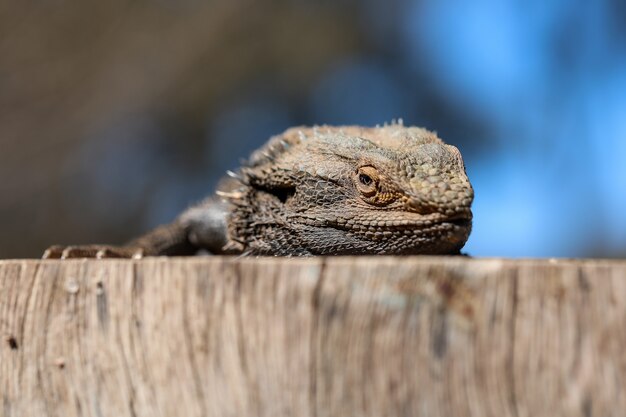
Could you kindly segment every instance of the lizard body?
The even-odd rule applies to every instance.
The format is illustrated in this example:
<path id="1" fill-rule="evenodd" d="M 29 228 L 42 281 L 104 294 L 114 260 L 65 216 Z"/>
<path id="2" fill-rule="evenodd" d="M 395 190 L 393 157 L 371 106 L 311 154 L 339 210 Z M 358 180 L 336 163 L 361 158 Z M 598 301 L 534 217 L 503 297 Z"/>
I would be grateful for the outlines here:
<path id="1" fill-rule="evenodd" d="M 50 258 L 89 257 L 137 257 L 155 255 L 191 255 L 202 249 L 218 254 L 273 255 L 295 256 L 301 255 L 410 254 L 457 254 L 468 239 L 471 229 L 473 190 L 465 172 L 463 160 L 457 148 L 446 144 L 433 133 L 421 128 L 392 124 L 381 127 L 369 128 L 355 126 L 333 127 L 326 126 L 293 128 L 273 137 L 250 157 L 248 163 L 220 183 L 215 195 L 186 211 L 172 224 L 160 227 L 122 247 L 96 245 L 67 247 L 57 246 L 48 249 L 44 256 Z"/>

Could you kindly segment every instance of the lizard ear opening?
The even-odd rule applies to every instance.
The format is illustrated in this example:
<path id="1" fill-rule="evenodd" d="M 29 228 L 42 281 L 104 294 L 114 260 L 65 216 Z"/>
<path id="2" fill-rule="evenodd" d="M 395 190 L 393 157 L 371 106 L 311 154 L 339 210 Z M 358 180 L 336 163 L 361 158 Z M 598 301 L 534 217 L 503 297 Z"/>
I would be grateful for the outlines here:
<path id="1" fill-rule="evenodd" d="M 278 199 L 282 204 L 286 203 L 288 199 L 295 195 L 296 191 L 296 186 L 289 186 L 287 187 L 266 188 L 262 190 L 264 191 L 278 198 Z"/>
<path id="2" fill-rule="evenodd" d="M 294 187 L 288 187 L 286 188 L 278 188 L 273 190 L 273 193 L 283 204 L 291 197 L 296 194 L 296 188 Z"/>

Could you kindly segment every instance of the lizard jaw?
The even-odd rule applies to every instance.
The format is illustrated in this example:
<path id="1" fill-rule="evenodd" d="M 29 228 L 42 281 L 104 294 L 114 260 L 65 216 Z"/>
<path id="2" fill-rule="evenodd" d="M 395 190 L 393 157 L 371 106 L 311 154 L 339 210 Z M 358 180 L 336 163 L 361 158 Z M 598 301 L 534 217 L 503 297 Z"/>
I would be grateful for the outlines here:
<path id="1" fill-rule="evenodd" d="M 369 249 L 362 253 L 377 254 L 402 254 L 406 255 L 415 254 L 443 254 L 458 253 L 464 245 L 469 237 L 472 227 L 472 214 L 470 210 L 448 215 L 436 213 L 424 215 L 402 212 L 401 218 L 385 221 L 385 225 L 377 224 L 370 224 L 363 229 L 365 222 L 361 219 L 354 219 L 350 221 L 336 219 L 332 220 L 327 219 L 320 222 L 319 216 L 314 219 L 307 216 L 298 218 L 297 222 L 320 228 L 332 228 L 353 236 L 357 239 L 370 242 Z"/>

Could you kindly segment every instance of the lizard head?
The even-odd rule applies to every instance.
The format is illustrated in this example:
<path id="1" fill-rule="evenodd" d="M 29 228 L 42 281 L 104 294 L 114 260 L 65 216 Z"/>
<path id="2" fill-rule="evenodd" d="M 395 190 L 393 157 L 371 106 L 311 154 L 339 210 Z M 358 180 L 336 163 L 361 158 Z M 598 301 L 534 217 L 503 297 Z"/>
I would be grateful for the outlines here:
<path id="1" fill-rule="evenodd" d="M 252 155 L 248 166 L 242 169 L 243 187 L 235 204 L 230 233 L 233 239 L 245 246 L 253 254 L 439 254 L 458 253 L 468 238 L 471 230 L 473 191 L 458 149 L 441 141 L 435 134 L 424 129 L 393 124 L 385 127 L 365 128 L 355 126 L 306 128 L 293 128 L 271 139 L 268 144 Z"/>

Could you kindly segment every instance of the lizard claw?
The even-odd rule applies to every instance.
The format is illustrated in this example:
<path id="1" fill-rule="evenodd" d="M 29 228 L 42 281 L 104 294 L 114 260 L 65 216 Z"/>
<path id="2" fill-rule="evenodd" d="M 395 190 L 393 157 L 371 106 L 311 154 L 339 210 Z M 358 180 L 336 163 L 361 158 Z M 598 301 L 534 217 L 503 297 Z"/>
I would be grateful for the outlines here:
<path id="1" fill-rule="evenodd" d="M 70 246 L 64 246 L 56 245 L 47 249 L 42 256 L 43 259 L 62 259 L 85 258 L 103 259 L 110 258 L 142 259 L 145 254 L 143 248 L 133 247 L 122 247 L 98 245 Z"/>

